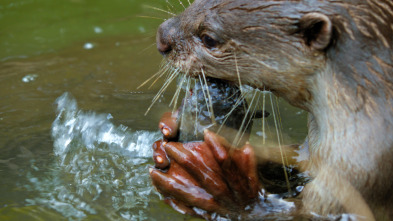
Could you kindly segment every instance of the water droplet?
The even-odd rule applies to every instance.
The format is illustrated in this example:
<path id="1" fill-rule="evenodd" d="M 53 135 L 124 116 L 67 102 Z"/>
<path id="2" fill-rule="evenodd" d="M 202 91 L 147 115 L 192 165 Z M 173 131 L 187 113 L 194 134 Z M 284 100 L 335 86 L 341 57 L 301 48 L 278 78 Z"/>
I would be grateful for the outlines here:
<path id="1" fill-rule="evenodd" d="M 94 48 L 94 44 L 87 42 L 89 43 L 85 43 L 83 47 L 85 48 L 83 49 L 89 50 Z"/>
<path id="2" fill-rule="evenodd" d="M 139 26 L 139 28 L 138 28 L 141 33 L 145 33 L 146 31 L 146 30 L 143 26 Z"/>
<path id="3" fill-rule="evenodd" d="M 24 76 L 22 79 L 22 80 L 24 83 L 28 83 L 35 80 L 38 76 L 37 74 L 31 74 Z"/>
<path id="4" fill-rule="evenodd" d="M 94 32 L 98 34 L 102 33 L 103 31 L 101 27 L 96 26 L 95 28 L 94 26 Z"/>
<path id="5" fill-rule="evenodd" d="M 304 188 L 304 186 L 297 186 L 296 189 L 297 192 L 301 192 Z"/>
<path id="6" fill-rule="evenodd" d="M 263 131 L 258 131 L 257 130 L 256 135 L 262 137 L 263 138 L 267 138 L 266 132 L 265 134 Z"/>

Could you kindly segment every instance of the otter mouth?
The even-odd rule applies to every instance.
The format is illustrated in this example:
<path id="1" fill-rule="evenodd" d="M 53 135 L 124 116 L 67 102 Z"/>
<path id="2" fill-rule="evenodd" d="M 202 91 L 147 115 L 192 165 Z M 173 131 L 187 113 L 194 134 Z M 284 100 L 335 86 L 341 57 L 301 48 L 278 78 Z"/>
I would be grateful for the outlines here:
<path id="1" fill-rule="evenodd" d="M 180 128 L 179 141 L 184 142 L 203 140 L 204 130 L 208 129 L 215 132 L 219 132 L 221 126 L 223 126 L 237 130 L 240 129 L 241 122 L 238 120 L 244 118 L 245 114 L 243 106 L 247 106 L 246 100 L 240 100 L 241 94 L 239 88 L 228 82 L 218 79 L 207 77 L 200 81 L 196 80 L 194 84 L 190 88 L 186 88 L 186 94 L 179 109 L 180 121 Z M 235 142 L 235 140 L 231 138 L 230 142 Z M 232 106 L 236 106 L 235 110 Z M 229 139 L 232 137 L 227 137 L 225 138 Z M 223 135 L 227 135 L 225 132 Z"/>
<path id="2" fill-rule="evenodd" d="M 212 131 L 227 139 L 234 146 L 243 146 L 249 138 L 254 118 L 262 118 L 267 117 L 269 113 L 255 109 L 255 105 L 250 105 L 242 92 L 241 88 L 231 82 L 225 80 L 209 77 L 204 77 L 201 79 L 195 79 L 193 85 L 188 84 L 184 87 L 184 79 L 177 80 L 178 87 L 184 89 L 185 96 L 178 110 L 180 123 L 179 141 L 183 142 L 198 141 L 203 140 L 205 128 Z"/>

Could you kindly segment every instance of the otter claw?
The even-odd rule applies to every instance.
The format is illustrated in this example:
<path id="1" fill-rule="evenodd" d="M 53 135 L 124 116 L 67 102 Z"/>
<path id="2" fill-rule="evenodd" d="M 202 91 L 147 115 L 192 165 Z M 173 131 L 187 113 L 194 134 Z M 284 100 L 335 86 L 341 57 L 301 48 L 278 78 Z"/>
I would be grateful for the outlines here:
<path id="1" fill-rule="evenodd" d="M 169 160 L 166 155 L 165 149 L 164 149 L 167 142 L 163 141 L 158 141 L 153 144 L 153 148 L 154 152 L 153 155 L 153 159 L 155 163 L 155 167 L 161 169 L 166 169 L 169 165 L 170 164 Z"/>
<path id="2" fill-rule="evenodd" d="M 163 135 L 165 136 L 169 136 L 170 134 L 170 130 L 166 128 L 164 128 L 161 130 Z"/>
<path id="3" fill-rule="evenodd" d="M 158 156 L 156 158 L 157 163 L 162 164 L 164 161 L 162 157 Z"/>
<path id="4" fill-rule="evenodd" d="M 172 139 L 176 137 L 178 133 L 178 125 L 176 114 L 172 114 L 171 112 L 166 112 L 162 117 L 159 124 L 159 128 L 162 133 L 166 139 Z"/>

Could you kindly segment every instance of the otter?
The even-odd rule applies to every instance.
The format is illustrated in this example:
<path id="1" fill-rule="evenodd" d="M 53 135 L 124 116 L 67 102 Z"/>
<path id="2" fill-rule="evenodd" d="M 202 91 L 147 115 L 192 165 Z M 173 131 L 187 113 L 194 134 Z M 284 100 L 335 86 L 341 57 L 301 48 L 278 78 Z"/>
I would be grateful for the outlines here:
<path id="1" fill-rule="evenodd" d="M 393 2 L 389 0 L 309 0 L 305 1 L 277 0 L 195 0 L 183 13 L 164 22 L 159 28 L 157 34 L 157 48 L 171 66 L 193 76 L 203 75 L 248 85 L 261 90 L 267 90 L 309 113 L 308 122 L 308 133 L 304 146 L 308 151 L 307 160 L 300 165 L 311 174 L 312 179 L 297 198 L 301 201 L 295 210 L 305 214 L 311 213 L 325 216 L 345 213 L 356 214 L 359 220 L 393 220 L 393 19 Z M 201 168 L 189 166 L 203 164 L 212 168 L 229 189 L 236 189 L 229 195 L 239 202 L 244 199 L 246 205 L 251 197 L 256 197 L 255 189 L 263 185 L 255 181 L 256 167 L 254 150 L 249 144 L 232 154 L 225 148 L 229 145 L 218 136 L 206 130 L 204 142 L 191 145 L 165 141 L 156 146 L 156 151 L 172 162 L 167 172 L 154 169 L 150 171 L 153 183 L 174 208 L 185 213 L 195 214 L 196 206 L 209 212 L 228 213 L 219 199 L 229 191 L 217 191 L 203 183 L 216 180 L 203 180 L 198 172 Z M 221 161 L 230 158 L 240 174 L 237 179 L 226 178 L 220 168 L 225 166 Z M 236 183 L 247 187 L 233 188 L 229 182 L 237 182 L 240 178 L 252 181 Z M 161 129 L 170 124 L 172 118 L 164 118 L 161 123 Z M 249 197 L 235 197 L 242 191 Z M 187 184 L 195 189 L 186 189 Z M 289 146 L 288 151 L 295 153 Z M 181 184 L 183 188 L 176 188 Z"/>

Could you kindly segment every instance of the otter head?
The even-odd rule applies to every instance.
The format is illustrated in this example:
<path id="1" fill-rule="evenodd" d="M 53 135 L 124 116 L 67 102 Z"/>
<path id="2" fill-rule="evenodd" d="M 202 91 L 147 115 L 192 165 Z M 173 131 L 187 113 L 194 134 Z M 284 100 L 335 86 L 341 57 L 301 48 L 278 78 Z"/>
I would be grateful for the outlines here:
<path id="1" fill-rule="evenodd" d="M 269 90 L 276 94 L 285 98 L 294 105 L 307 109 L 307 104 L 312 97 L 310 90 L 310 77 L 325 67 L 325 52 L 332 42 L 332 35 L 333 31 L 330 19 L 324 14 L 312 12 L 310 8 L 300 1 L 271 1 L 249 0 L 197 0 L 181 14 L 164 22 L 159 28 L 157 35 L 157 48 L 169 63 L 173 67 L 184 73 L 194 76 L 202 74 L 213 77 L 249 85 L 264 90 Z"/>

